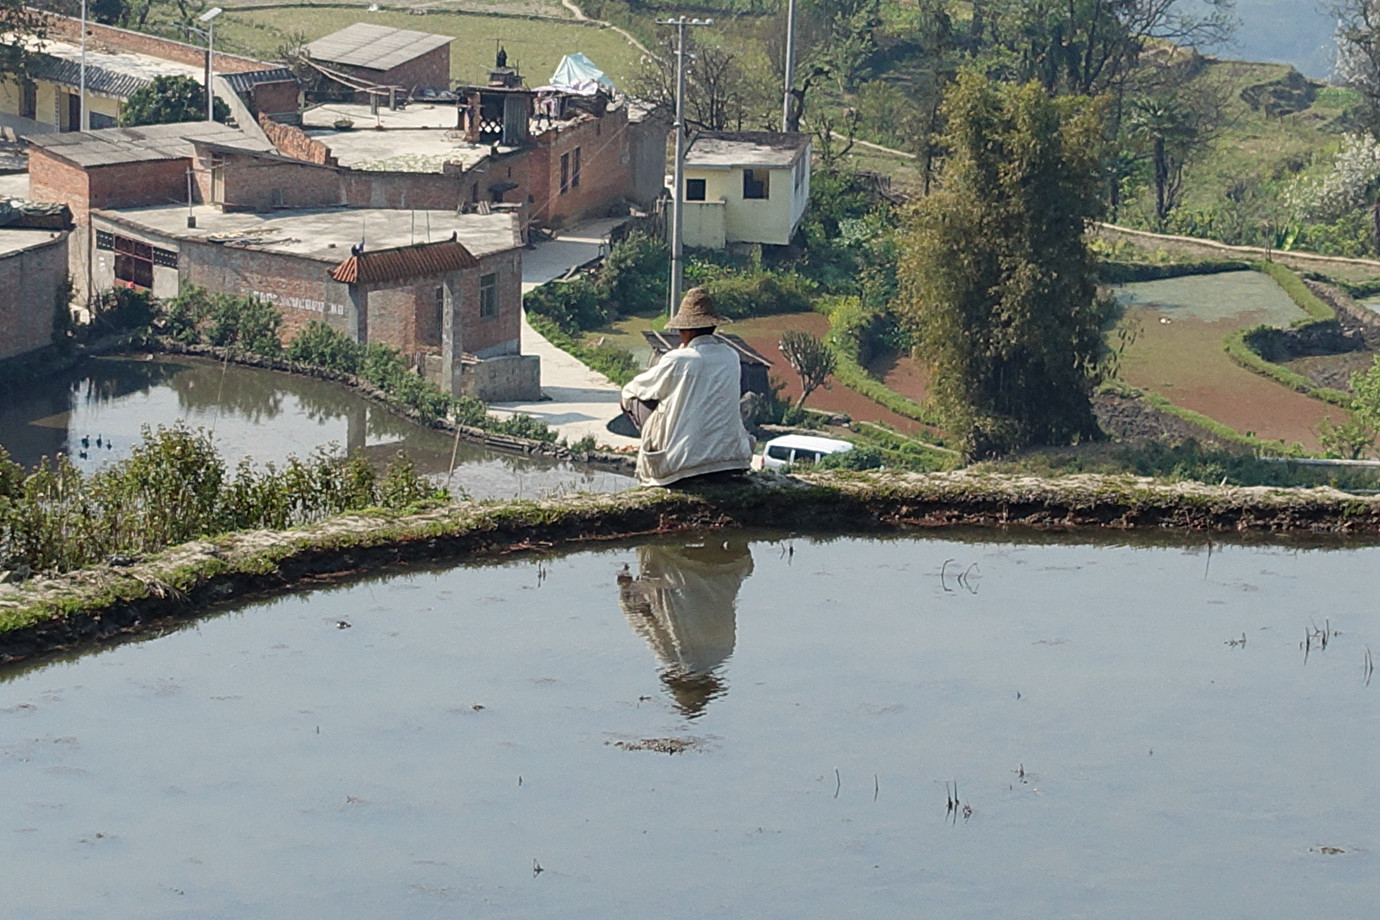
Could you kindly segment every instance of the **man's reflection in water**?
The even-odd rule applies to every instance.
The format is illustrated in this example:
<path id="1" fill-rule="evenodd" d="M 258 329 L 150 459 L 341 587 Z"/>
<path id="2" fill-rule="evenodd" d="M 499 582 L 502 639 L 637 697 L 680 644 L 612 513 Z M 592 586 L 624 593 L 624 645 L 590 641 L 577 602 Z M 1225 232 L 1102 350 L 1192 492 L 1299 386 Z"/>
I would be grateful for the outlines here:
<path id="1" fill-rule="evenodd" d="M 673 693 L 678 710 L 692 719 L 700 714 L 711 700 L 728 689 L 716 672 L 731 655 L 735 644 L 736 600 L 742 582 L 753 570 L 753 560 L 746 540 L 729 540 L 686 545 L 646 545 L 638 548 L 638 574 L 635 578 L 625 569 L 618 577 L 621 608 L 635 630 L 644 637 L 664 667 L 661 679 Z"/>

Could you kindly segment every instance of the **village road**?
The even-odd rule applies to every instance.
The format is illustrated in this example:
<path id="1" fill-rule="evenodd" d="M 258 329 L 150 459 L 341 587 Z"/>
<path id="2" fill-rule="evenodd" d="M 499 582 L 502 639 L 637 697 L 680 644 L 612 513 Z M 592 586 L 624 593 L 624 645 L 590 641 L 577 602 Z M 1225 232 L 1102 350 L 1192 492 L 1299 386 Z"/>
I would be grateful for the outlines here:
<path id="1" fill-rule="evenodd" d="M 522 323 L 521 350 L 523 354 L 536 354 L 541 360 L 541 388 L 546 399 L 539 402 L 491 404 L 490 412 L 502 416 L 520 412 L 544 421 L 570 443 L 591 435 L 599 445 L 615 448 L 636 448 L 638 440 L 608 431 L 608 423 L 619 415 L 619 386 L 550 343 L 529 325 L 524 314 Z M 563 276 L 573 267 L 581 265 L 606 253 L 609 232 L 621 220 L 603 219 L 580 223 L 558 234 L 554 240 L 539 244 L 523 253 L 523 292 Z"/>

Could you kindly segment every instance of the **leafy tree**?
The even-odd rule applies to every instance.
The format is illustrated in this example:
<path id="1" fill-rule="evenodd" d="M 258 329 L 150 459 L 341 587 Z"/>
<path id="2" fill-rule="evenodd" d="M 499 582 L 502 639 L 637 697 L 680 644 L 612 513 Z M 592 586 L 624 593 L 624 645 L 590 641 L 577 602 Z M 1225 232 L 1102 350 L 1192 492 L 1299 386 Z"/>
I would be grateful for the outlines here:
<path id="1" fill-rule="evenodd" d="M 779 348 L 783 356 L 801 378 L 802 393 L 795 406 L 797 410 L 801 408 L 810 394 L 825 382 L 835 369 L 835 357 L 819 338 L 801 330 L 790 330 L 782 334 L 779 344 Z"/>
<path id="2" fill-rule="evenodd" d="M 150 83 L 131 94 L 120 116 L 120 125 L 128 127 L 204 120 L 206 112 L 205 89 L 194 79 L 187 76 L 166 74 L 155 77 Z M 214 102 L 214 120 L 224 123 L 229 117 L 229 107 L 218 97 Z"/>
<path id="3" fill-rule="evenodd" d="M 1351 379 L 1354 396 L 1352 417 L 1354 422 L 1373 432 L 1380 431 L 1380 358 L 1377 358 L 1372 367 L 1363 373 L 1358 372 Z"/>
<path id="4" fill-rule="evenodd" d="M 1185 168 L 1195 159 L 1201 156 L 1220 133 L 1223 120 L 1220 101 L 1209 87 L 1181 87 L 1135 99 L 1130 103 L 1126 127 L 1140 157 L 1149 162 L 1155 197 L 1155 221 L 1157 229 L 1163 230 L 1171 213 L 1180 202 Z"/>
<path id="5" fill-rule="evenodd" d="M 38 47 L 47 37 L 46 19 L 43 13 L 29 6 L 22 0 L 0 0 L 0 81 L 21 84 L 27 78 L 40 54 Z"/>
<path id="6" fill-rule="evenodd" d="M 1091 407 L 1090 392 L 1100 373 L 1103 348 L 1094 259 L 1084 239 L 1088 223 L 1100 214 L 1104 105 L 1078 96 L 1052 100 L 1037 82 L 1012 87 L 995 84 L 973 71 L 964 71 L 945 100 L 947 162 L 942 188 L 916 205 L 901 249 L 899 310 L 914 328 L 921 355 L 935 367 L 934 394 L 969 458 L 993 456 L 1033 443 L 1058 444 L 1097 434 Z"/>

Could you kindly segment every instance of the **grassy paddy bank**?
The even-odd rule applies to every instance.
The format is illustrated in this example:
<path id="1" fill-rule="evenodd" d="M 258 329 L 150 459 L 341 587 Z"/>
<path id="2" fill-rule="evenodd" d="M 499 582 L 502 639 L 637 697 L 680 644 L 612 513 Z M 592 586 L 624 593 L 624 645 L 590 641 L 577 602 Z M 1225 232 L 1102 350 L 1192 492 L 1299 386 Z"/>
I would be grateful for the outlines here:
<path id="1" fill-rule="evenodd" d="M 232 533 L 187 544 L 116 567 L 107 566 L 0 586 L 0 663 L 155 631 L 171 621 L 197 616 L 213 603 L 328 584 L 356 575 L 409 564 L 545 551 L 561 545 L 705 528 L 768 527 L 811 533 L 875 532 L 899 528 L 975 525 L 1058 529 L 1101 528 L 1112 532 L 1190 530 L 1249 535 L 1341 535 L 1380 538 L 1380 497 L 1359 497 L 1334 490 L 1220 487 L 1119 476 L 1082 475 L 1051 479 L 969 472 L 927 474 L 882 472 L 865 474 L 755 475 L 742 485 L 685 490 L 644 489 L 612 495 L 577 495 L 537 502 L 458 503 L 412 515 L 379 511 L 342 516 L 293 530 Z"/>

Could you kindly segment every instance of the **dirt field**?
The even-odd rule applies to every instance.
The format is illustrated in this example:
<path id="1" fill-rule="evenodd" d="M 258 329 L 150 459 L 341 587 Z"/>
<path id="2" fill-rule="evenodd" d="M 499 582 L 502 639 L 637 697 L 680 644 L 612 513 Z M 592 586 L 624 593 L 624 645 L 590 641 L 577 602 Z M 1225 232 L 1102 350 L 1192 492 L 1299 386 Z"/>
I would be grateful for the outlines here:
<path id="1" fill-rule="evenodd" d="M 1321 448 L 1314 431 L 1323 418 L 1331 416 L 1338 424 L 1345 420 L 1341 409 L 1292 391 L 1233 363 L 1222 347 L 1223 339 L 1233 331 L 1261 323 L 1261 315 L 1247 312 L 1235 318 L 1207 322 L 1182 315 L 1166 324 L 1159 321 L 1170 318 L 1164 310 L 1151 306 L 1135 306 L 1127 311 L 1126 321 L 1141 323 L 1141 336 L 1125 353 L 1120 376 L 1133 386 L 1158 392 L 1179 406 L 1197 411 L 1237 430 L 1264 438 L 1300 443 L 1312 451 Z"/>
<path id="2" fill-rule="evenodd" d="M 793 401 L 798 399 L 801 391 L 799 377 L 782 358 L 778 345 L 782 332 L 793 329 L 805 331 L 822 338 L 828 331 L 828 318 L 818 313 L 801 313 L 759 318 L 734 323 L 722 330 L 742 337 L 747 343 L 773 363 L 771 375 L 785 384 L 783 395 Z M 829 390 L 816 389 L 805 403 L 808 408 L 846 414 L 856 420 L 884 423 L 904 432 L 913 433 L 923 430 L 923 425 L 880 406 L 866 397 L 831 380 Z"/>

